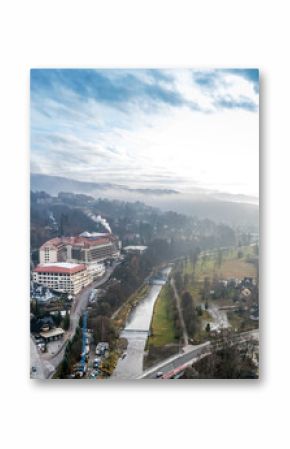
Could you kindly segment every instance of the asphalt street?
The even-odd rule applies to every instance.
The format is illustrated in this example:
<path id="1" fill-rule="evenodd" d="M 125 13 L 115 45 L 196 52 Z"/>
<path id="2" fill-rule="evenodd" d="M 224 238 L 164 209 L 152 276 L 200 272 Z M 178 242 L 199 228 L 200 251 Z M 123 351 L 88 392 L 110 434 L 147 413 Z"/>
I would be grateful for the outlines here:
<path id="1" fill-rule="evenodd" d="M 203 344 L 196 346 L 191 349 L 186 348 L 187 350 L 183 354 L 179 354 L 168 359 L 148 370 L 143 373 L 138 379 L 156 379 L 158 371 L 165 373 L 174 370 L 182 365 L 190 362 L 201 355 L 209 352 L 210 343 L 208 342 L 203 343 Z"/>
<path id="2" fill-rule="evenodd" d="M 209 341 L 197 346 L 193 346 L 189 345 L 184 348 L 184 353 L 174 356 L 145 371 L 138 379 L 156 379 L 158 371 L 159 372 L 167 373 L 185 364 L 190 364 L 192 363 L 201 356 L 205 354 L 210 353 L 212 348 Z M 259 330 L 255 330 L 246 332 L 239 334 L 235 336 L 236 343 L 243 343 L 252 339 L 257 340 L 259 339 Z"/>

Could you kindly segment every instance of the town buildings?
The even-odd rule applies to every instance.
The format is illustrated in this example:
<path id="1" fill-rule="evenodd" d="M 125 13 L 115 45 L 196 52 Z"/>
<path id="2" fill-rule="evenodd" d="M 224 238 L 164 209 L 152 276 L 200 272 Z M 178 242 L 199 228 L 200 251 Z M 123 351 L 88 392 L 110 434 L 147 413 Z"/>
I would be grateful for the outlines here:
<path id="1" fill-rule="evenodd" d="M 44 243 L 39 250 L 39 256 L 40 264 L 33 270 L 33 282 L 40 285 L 59 292 L 66 292 L 72 294 L 76 294 L 93 280 L 104 275 L 105 271 L 104 261 L 108 259 L 117 258 L 120 253 L 120 244 L 118 238 L 110 233 L 92 233 L 84 232 L 78 236 L 66 237 L 56 237 Z"/>
<path id="2" fill-rule="evenodd" d="M 78 236 L 68 237 L 59 237 L 49 240 L 40 247 L 39 254 L 40 263 L 68 262 L 77 263 L 83 263 L 87 264 L 92 262 L 103 261 L 109 258 L 116 258 L 119 254 L 119 241 L 117 237 L 112 234 L 93 233 L 84 232 Z"/>
<path id="3" fill-rule="evenodd" d="M 127 246 L 123 248 L 123 250 L 125 253 L 136 254 L 142 254 L 147 250 L 147 246 L 135 245 L 130 245 L 132 246 Z"/>
<path id="4" fill-rule="evenodd" d="M 33 281 L 36 283 L 58 292 L 67 292 L 73 294 L 79 293 L 84 287 L 91 283 L 92 277 L 85 264 L 81 264 L 62 262 L 41 263 L 33 270 Z"/>

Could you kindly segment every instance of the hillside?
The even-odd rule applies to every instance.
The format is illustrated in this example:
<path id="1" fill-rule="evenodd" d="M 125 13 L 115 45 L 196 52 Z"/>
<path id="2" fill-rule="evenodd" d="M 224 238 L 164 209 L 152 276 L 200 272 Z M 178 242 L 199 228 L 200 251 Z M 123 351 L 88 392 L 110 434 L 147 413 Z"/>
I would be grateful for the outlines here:
<path id="1" fill-rule="evenodd" d="M 208 219 L 220 223 L 230 224 L 230 226 L 248 228 L 252 231 L 257 231 L 259 224 L 259 208 L 257 205 L 239 201 L 240 197 L 234 195 L 224 196 L 199 190 L 197 194 L 187 194 L 171 189 L 142 188 L 132 188 L 124 185 L 120 185 L 109 183 L 85 182 L 57 176 L 51 176 L 40 174 L 31 174 L 31 190 L 35 192 L 38 191 L 44 191 L 52 195 L 57 195 L 61 192 L 69 192 L 89 195 L 97 199 L 100 198 L 114 199 L 132 202 L 141 201 L 150 206 L 157 207 L 164 211 L 172 211 L 201 219 Z"/>

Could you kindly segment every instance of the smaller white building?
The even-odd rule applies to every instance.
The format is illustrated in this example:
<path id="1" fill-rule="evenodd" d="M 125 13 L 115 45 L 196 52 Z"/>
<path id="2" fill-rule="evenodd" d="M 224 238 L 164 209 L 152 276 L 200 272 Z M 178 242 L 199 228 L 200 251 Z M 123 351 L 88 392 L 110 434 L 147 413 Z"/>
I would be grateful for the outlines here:
<path id="1" fill-rule="evenodd" d="M 41 285 L 36 288 L 33 291 L 31 295 L 31 298 L 39 302 L 43 302 L 43 303 L 51 301 L 55 299 L 56 298 L 56 294 L 52 292 L 47 288 Z"/>
<path id="2" fill-rule="evenodd" d="M 93 279 L 100 277 L 102 277 L 105 273 L 105 265 L 102 263 L 89 263 L 88 265 L 87 263 L 87 268 L 88 272 Z"/>
<path id="3" fill-rule="evenodd" d="M 125 253 L 138 254 L 142 254 L 147 250 L 147 246 L 137 245 L 130 245 L 132 246 L 127 246 L 123 248 L 123 250 Z"/>

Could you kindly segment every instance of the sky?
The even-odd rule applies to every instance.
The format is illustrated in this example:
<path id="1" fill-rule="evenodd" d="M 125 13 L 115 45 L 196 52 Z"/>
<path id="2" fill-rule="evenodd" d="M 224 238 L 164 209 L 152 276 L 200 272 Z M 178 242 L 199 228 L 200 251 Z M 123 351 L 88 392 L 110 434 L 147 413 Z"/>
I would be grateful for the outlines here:
<path id="1" fill-rule="evenodd" d="M 89 69 L 32 69 L 30 82 L 31 100 L 31 172 L 61 176 L 83 181 L 107 182 L 141 188 L 167 188 L 188 192 L 203 189 L 210 191 L 259 197 L 259 74 L 257 69 Z"/>

